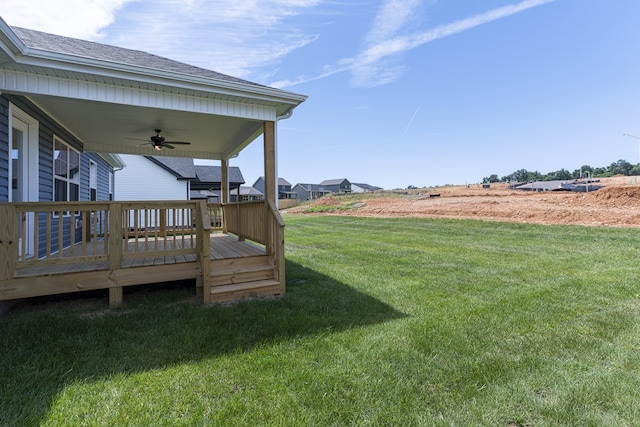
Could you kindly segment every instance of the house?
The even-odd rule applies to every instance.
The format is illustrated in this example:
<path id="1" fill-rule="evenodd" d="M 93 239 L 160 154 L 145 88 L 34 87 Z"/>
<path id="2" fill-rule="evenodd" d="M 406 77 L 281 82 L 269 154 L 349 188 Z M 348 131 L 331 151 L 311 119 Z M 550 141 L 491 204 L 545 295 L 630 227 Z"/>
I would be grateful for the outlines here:
<path id="1" fill-rule="evenodd" d="M 210 165 L 194 165 L 195 179 L 190 182 L 190 188 L 193 190 L 203 190 L 216 192 L 222 190 L 222 181 L 225 179 L 228 187 L 229 191 L 235 190 L 245 183 L 244 178 L 239 167 L 227 166 L 227 177 L 223 178 L 223 170 L 220 166 Z"/>
<path id="2" fill-rule="evenodd" d="M 237 202 L 250 201 L 256 201 L 264 199 L 264 194 L 255 188 L 251 186 L 240 186 L 239 189 L 235 189 L 231 191 L 231 201 Z M 238 198 L 238 191 L 240 195 Z"/>
<path id="3" fill-rule="evenodd" d="M 108 288 L 110 305 L 123 304 L 123 287 L 157 282 L 193 279 L 204 303 L 234 299 L 252 295 L 273 295 L 285 292 L 284 246 L 283 222 L 276 208 L 277 122 L 289 118 L 306 97 L 143 52 L 9 26 L 0 17 L 0 282 L 4 286 L 0 301 L 44 295 Z M 136 183 L 143 188 L 157 187 L 165 199 L 149 201 L 115 201 L 113 173 L 123 166 L 117 157 L 122 154 L 220 161 L 220 204 L 207 204 L 205 200 L 173 199 L 166 188 L 147 176 L 136 177 Z M 246 204 L 230 202 L 230 170 L 228 162 L 254 141 L 263 147 L 265 187 L 265 201 Z"/>
<path id="4" fill-rule="evenodd" d="M 364 183 L 352 183 L 351 186 L 352 192 L 357 193 L 374 192 L 384 190 L 380 187 L 374 186 Z"/>
<path id="5" fill-rule="evenodd" d="M 292 191 L 296 193 L 297 198 L 302 201 L 314 200 L 319 198 L 325 195 L 333 193 L 331 191 L 318 184 L 298 183 L 293 187 Z"/>
<path id="6" fill-rule="evenodd" d="M 277 190 L 279 199 L 292 199 L 297 197 L 296 193 L 292 191 L 292 184 L 283 178 L 278 178 L 278 188 Z M 259 177 L 253 185 L 253 188 L 257 189 L 259 192 L 264 193 L 265 184 L 264 177 Z"/>
<path id="7" fill-rule="evenodd" d="M 346 193 L 352 193 L 351 184 L 347 179 L 333 179 L 331 180 L 326 180 L 320 183 L 320 186 L 334 193 L 339 193 L 337 194 Z"/>
<path id="8" fill-rule="evenodd" d="M 116 173 L 115 178 L 116 185 L 115 200 L 172 200 L 209 199 L 214 198 L 219 202 L 219 192 L 221 188 L 221 167 L 213 165 L 195 165 L 193 159 L 187 158 L 152 156 L 143 156 L 123 154 L 122 158 L 127 167 Z M 230 191 L 236 189 L 245 182 L 239 167 L 229 167 L 229 178 L 228 183 Z"/>

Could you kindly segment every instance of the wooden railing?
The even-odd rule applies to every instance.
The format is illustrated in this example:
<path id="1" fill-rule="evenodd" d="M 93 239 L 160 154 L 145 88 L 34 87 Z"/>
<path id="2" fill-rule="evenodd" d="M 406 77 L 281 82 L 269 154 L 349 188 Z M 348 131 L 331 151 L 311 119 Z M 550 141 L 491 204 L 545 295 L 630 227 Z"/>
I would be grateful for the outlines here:
<path id="1" fill-rule="evenodd" d="M 265 205 L 265 201 L 249 201 L 247 202 L 233 203 L 223 205 L 224 227 L 226 232 L 237 235 L 240 240 L 248 239 L 264 245 L 266 244 L 265 224 L 264 220 L 266 211 Z"/>
<path id="2" fill-rule="evenodd" d="M 200 266 L 193 271 L 201 271 L 203 264 L 208 264 L 210 219 L 204 201 L 171 201 L 149 202 L 0 203 L 0 300 L 109 287 L 111 295 L 113 289 L 119 288 L 120 280 L 112 278 L 128 266 L 154 265 L 154 259 L 161 259 L 164 264 L 169 258 L 175 262 L 200 262 Z M 80 273 L 84 273 L 83 280 L 90 282 L 74 285 L 51 277 L 63 273 Z M 129 278 L 125 285 L 139 284 L 147 278 L 149 284 L 165 277 L 159 273 L 157 277 Z M 19 289 L 13 286 L 17 278 L 21 279 Z"/>
<path id="3" fill-rule="evenodd" d="M 249 240 L 263 245 L 274 265 L 276 278 L 281 282 L 281 292 L 285 291 L 284 250 L 284 223 L 274 203 L 262 201 L 227 204 L 207 204 L 203 201 L 162 201 L 128 202 L 25 203 L 0 203 L 0 300 L 83 290 L 109 288 L 110 302 L 118 305 L 122 300 L 122 286 L 163 281 L 169 276 L 193 274 L 204 293 L 205 302 L 208 302 L 209 252 L 210 232 L 217 229 L 237 235 L 239 240 Z M 168 266 L 141 274 L 127 267 L 156 266 L 154 259 L 162 261 L 156 264 L 167 264 L 167 258 L 182 258 L 181 264 L 185 268 Z M 79 274 L 72 280 L 61 274 Z M 193 262 L 195 267 L 186 268 Z"/>
<path id="4" fill-rule="evenodd" d="M 280 293 L 284 294 L 286 290 L 285 263 L 284 229 L 285 224 L 277 208 L 273 202 L 269 200 L 266 224 L 267 239 L 266 248 L 273 262 L 275 273 L 275 277 L 280 283 Z"/>
<path id="5" fill-rule="evenodd" d="M 278 209 L 281 210 L 299 206 L 301 200 L 297 199 L 279 199 L 278 202 Z"/>

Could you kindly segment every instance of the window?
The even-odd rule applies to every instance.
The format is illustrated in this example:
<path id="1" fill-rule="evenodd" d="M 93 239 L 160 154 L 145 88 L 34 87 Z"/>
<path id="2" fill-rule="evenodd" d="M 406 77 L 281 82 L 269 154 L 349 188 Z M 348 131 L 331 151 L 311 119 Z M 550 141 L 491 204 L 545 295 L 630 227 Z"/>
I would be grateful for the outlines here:
<path id="1" fill-rule="evenodd" d="M 80 156 L 79 152 L 69 146 L 58 138 L 54 138 L 54 201 L 79 201 L 80 171 Z"/>
<path id="2" fill-rule="evenodd" d="M 108 191 L 109 193 L 109 200 L 112 201 L 113 199 L 113 186 L 114 176 L 113 172 L 109 171 L 108 175 L 109 185 Z"/>
<path id="3" fill-rule="evenodd" d="M 97 163 L 91 159 L 90 164 L 90 186 L 89 184 L 90 190 L 90 200 L 92 201 L 96 201 L 97 199 L 97 180 L 98 182 L 97 173 L 97 168 L 98 170 Z"/>

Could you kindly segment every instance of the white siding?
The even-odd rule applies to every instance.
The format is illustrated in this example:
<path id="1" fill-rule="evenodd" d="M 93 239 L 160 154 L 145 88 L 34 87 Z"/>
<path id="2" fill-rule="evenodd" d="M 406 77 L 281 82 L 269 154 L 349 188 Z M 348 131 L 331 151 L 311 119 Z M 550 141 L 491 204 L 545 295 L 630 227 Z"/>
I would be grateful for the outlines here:
<path id="1" fill-rule="evenodd" d="M 126 165 L 125 168 L 115 173 L 115 190 L 114 199 L 123 201 L 142 200 L 187 200 L 188 196 L 188 181 L 178 181 L 177 177 L 143 156 L 131 155 L 126 155 L 122 154 L 121 157 Z"/>

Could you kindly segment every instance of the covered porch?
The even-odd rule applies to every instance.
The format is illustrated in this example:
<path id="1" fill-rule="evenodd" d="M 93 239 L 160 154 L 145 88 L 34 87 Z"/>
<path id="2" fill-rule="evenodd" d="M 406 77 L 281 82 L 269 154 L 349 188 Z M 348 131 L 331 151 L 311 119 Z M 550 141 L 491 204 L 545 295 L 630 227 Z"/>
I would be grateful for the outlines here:
<path id="1" fill-rule="evenodd" d="M 14 176 L 7 160 L 8 178 L 0 192 L 0 300 L 104 288 L 108 288 L 112 305 L 122 304 L 122 288 L 133 285 L 194 278 L 205 303 L 256 295 L 285 293 L 284 250 L 284 224 L 278 212 L 277 171 L 277 123 L 288 118 L 307 97 L 142 52 L 8 26 L 0 18 L 0 95 L 8 105 L 5 134 L 0 125 L 0 148 L 13 149 L 18 116 L 26 122 L 20 147 L 27 147 Z M 74 191 L 59 192 L 52 175 L 59 175 L 55 162 L 61 138 L 69 152 L 166 156 L 220 161 L 222 175 L 220 204 L 212 205 L 202 201 L 180 200 L 93 200 L 87 196 L 94 188 L 88 176 L 81 176 Z M 264 202 L 229 203 L 229 162 L 255 141 L 263 144 L 265 185 Z M 140 176 L 140 186 L 155 185 Z"/>

